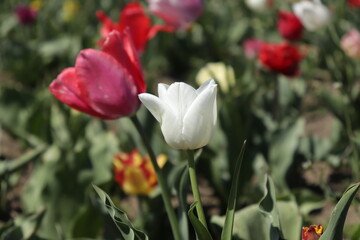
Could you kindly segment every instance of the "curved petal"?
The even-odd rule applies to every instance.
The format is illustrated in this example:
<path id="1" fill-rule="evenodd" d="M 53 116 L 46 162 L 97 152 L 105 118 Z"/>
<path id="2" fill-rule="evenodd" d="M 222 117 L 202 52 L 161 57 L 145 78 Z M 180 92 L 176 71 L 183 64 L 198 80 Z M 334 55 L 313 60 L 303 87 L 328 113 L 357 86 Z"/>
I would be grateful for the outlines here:
<path id="1" fill-rule="evenodd" d="M 151 24 L 150 18 L 146 15 L 141 5 L 136 2 L 131 2 L 133 3 L 128 3 L 125 7 L 121 12 L 119 20 L 119 29 L 124 29 L 129 28 L 132 37 L 137 50 L 141 52 L 143 51 L 148 40 L 148 34 L 150 30 Z"/>
<path id="2" fill-rule="evenodd" d="M 199 95 L 192 104 L 184 117 L 183 124 L 183 134 L 184 138 L 188 144 L 188 149 L 194 149 L 202 147 L 208 144 L 213 133 L 213 130 L 216 122 L 217 116 L 216 95 L 217 85 L 209 81 L 209 84 L 205 88 Z"/>
<path id="3" fill-rule="evenodd" d="M 116 118 L 133 114 L 138 108 L 140 103 L 137 94 L 138 94 L 136 86 L 133 84 L 134 80 L 131 74 L 110 55 L 101 51 L 92 49 L 87 49 L 82 51 L 81 51 L 76 60 L 75 68 L 79 83 L 79 88 L 81 91 L 82 95 L 86 96 L 88 105 L 97 112 L 110 118 Z"/>
<path id="4" fill-rule="evenodd" d="M 78 80 L 76 75 L 75 68 L 66 68 L 59 74 L 55 80 L 50 84 L 49 89 L 52 94 L 59 100 L 70 106 L 72 108 L 99 118 L 107 118 L 91 109 L 89 105 L 81 98 L 80 90 L 78 87 Z"/>
<path id="5" fill-rule="evenodd" d="M 132 42 L 130 34 L 128 30 L 127 30 L 122 33 L 118 32 L 119 31 L 113 30 L 108 36 L 104 42 L 103 45 L 102 51 L 108 53 L 117 60 L 119 64 L 121 64 L 124 68 L 129 70 L 129 73 L 133 75 L 134 83 L 138 89 L 138 93 L 143 93 L 146 89 L 146 85 L 143 77 L 141 64 L 139 59 L 134 45 Z"/>
<path id="6" fill-rule="evenodd" d="M 165 98 L 166 103 L 171 107 L 173 111 L 177 113 L 178 116 L 182 119 L 193 102 L 196 97 L 197 97 L 196 90 L 192 87 L 182 82 L 178 82 L 171 84 L 167 90 Z"/>
<path id="7" fill-rule="evenodd" d="M 160 124 L 162 121 L 162 117 L 165 110 L 167 110 L 167 108 L 164 102 L 163 102 L 157 97 L 151 94 L 145 93 L 141 93 L 143 94 L 139 94 L 138 96 L 140 100 L 143 104 L 151 113 Z"/>
<path id="8" fill-rule="evenodd" d="M 166 142 L 172 147 L 178 149 L 183 149 L 186 144 L 182 136 L 181 127 L 182 123 L 182 119 L 180 119 L 178 115 L 170 108 L 166 102 L 155 96 L 147 93 L 139 94 L 140 100 L 156 119 L 160 124 L 162 132 Z"/>
<path id="9" fill-rule="evenodd" d="M 161 84 L 158 84 L 158 95 L 160 99 L 165 100 L 166 96 L 167 89 L 169 88 L 169 85 L 163 83 L 159 83 Z"/>
<path id="10" fill-rule="evenodd" d="M 214 79 L 210 79 L 206 81 L 196 90 L 197 95 L 199 95 L 205 90 L 209 88 L 213 88 L 211 87 L 217 86 Z"/>

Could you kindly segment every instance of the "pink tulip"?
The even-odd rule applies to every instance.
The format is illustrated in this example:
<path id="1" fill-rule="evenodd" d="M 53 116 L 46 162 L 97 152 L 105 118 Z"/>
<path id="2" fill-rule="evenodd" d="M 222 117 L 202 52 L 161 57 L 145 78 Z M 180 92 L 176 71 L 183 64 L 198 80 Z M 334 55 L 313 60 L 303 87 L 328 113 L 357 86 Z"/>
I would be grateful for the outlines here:
<path id="1" fill-rule="evenodd" d="M 348 56 L 351 58 L 358 59 L 360 58 L 360 33 L 356 29 L 352 29 L 346 34 L 342 37 L 341 42 L 341 46 L 343 50 L 346 54 Z"/>
<path id="2" fill-rule="evenodd" d="M 247 59 L 253 59 L 257 57 L 261 47 L 263 43 L 261 40 L 253 38 L 254 39 L 247 39 L 243 44 L 243 48 L 244 54 Z"/>
<path id="3" fill-rule="evenodd" d="M 203 9 L 203 0 L 148 0 L 150 12 L 164 20 L 168 24 L 178 29 L 183 29 L 187 28 L 190 23 L 199 17 Z"/>
<path id="4" fill-rule="evenodd" d="M 128 31 L 121 33 L 117 31 L 113 31 L 108 36 L 103 45 L 102 50 L 88 49 L 82 50 L 79 54 L 76 59 L 75 67 L 65 68 L 51 84 L 49 88 L 52 94 L 59 100 L 70 106 L 72 108 L 96 117 L 107 119 L 113 119 L 134 114 L 140 106 L 140 102 L 138 98 L 138 94 L 145 92 L 146 88 L 142 73 L 140 62 L 138 58 L 136 50 Z"/>

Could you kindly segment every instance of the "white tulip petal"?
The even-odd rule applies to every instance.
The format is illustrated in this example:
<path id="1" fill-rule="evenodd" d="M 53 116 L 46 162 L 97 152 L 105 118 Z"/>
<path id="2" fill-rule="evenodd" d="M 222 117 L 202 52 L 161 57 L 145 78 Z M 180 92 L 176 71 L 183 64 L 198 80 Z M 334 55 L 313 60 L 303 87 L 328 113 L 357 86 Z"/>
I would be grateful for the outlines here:
<path id="1" fill-rule="evenodd" d="M 165 100 L 166 96 L 167 89 L 169 88 L 169 85 L 161 83 L 159 84 L 158 85 L 158 95 L 160 99 Z"/>
<path id="2" fill-rule="evenodd" d="M 181 119 L 183 117 L 192 103 L 196 97 L 197 96 L 196 91 L 194 88 L 189 85 L 186 84 L 181 82 L 177 82 L 169 86 L 169 88 L 167 89 L 165 101 Z"/>
<path id="3" fill-rule="evenodd" d="M 304 0 L 303 1 L 297 2 L 293 4 L 293 10 L 295 14 L 301 21 L 305 28 L 310 31 L 314 31 L 323 27 L 327 25 L 330 21 L 331 17 L 330 12 L 328 8 L 322 4 L 320 0 L 316 1 L 312 1 Z"/>
<path id="4" fill-rule="evenodd" d="M 200 95 L 202 91 L 206 90 L 208 88 L 213 85 L 217 86 L 216 85 L 215 81 L 214 79 L 210 79 L 206 81 L 196 90 L 197 95 Z"/>
<path id="5" fill-rule="evenodd" d="M 167 109 L 168 108 L 164 102 L 163 102 L 157 97 L 153 95 L 146 93 L 141 93 L 143 94 L 139 94 L 138 96 L 140 100 L 144 105 L 151 113 L 154 116 L 157 121 L 161 123 L 162 121 L 162 116 L 163 114 Z"/>
<path id="6" fill-rule="evenodd" d="M 213 133 L 214 126 L 216 122 L 217 115 L 216 96 L 216 87 L 217 85 L 213 83 L 207 86 L 205 90 L 202 90 L 199 96 L 195 100 L 184 117 L 182 133 L 187 143 L 189 149 L 194 149 L 202 147 L 208 143 Z"/>

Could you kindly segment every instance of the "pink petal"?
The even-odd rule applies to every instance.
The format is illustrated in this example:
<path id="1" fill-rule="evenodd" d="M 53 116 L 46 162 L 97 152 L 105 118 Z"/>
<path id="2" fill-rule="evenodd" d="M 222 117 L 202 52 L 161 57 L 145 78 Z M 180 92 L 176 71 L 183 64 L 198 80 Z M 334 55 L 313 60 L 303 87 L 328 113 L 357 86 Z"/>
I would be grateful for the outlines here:
<path id="1" fill-rule="evenodd" d="M 89 114 L 93 116 L 103 118 L 107 118 L 91 109 L 89 105 L 88 106 L 81 97 L 80 91 L 78 87 L 78 80 L 76 75 L 75 68 L 71 67 L 72 68 L 67 68 L 62 71 L 54 81 L 50 84 L 49 89 L 54 96 L 59 100 L 70 106 L 72 108 L 85 113 Z"/>
<path id="2" fill-rule="evenodd" d="M 130 35 L 129 30 L 125 30 L 122 34 L 117 31 L 112 31 L 108 36 L 103 45 L 102 51 L 107 53 L 114 57 L 118 62 L 124 69 L 128 69 L 129 73 L 133 76 L 134 84 L 136 85 L 138 93 L 142 93 L 146 91 L 146 85 L 143 77 L 141 65 L 138 55 L 137 51 L 134 45 Z"/>
<path id="3" fill-rule="evenodd" d="M 97 112 L 109 118 L 116 118 L 133 114 L 138 108 L 140 103 L 137 96 L 137 87 L 133 84 L 134 80 L 128 69 L 125 68 L 117 62 L 117 60 L 108 53 L 93 49 L 86 49 L 81 51 L 76 60 L 75 68 L 79 83 L 79 88 L 83 96 L 86 96 L 89 106 Z"/>

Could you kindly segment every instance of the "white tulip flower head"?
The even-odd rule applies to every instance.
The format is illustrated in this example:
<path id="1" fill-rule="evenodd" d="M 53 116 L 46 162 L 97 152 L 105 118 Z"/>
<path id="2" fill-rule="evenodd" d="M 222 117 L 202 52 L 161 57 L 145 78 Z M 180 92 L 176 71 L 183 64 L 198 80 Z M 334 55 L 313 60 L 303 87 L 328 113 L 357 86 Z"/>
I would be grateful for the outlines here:
<path id="1" fill-rule="evenodd" d="M 162 84 L 158 84 L 158 91 L 159 97 L 146 93 L 139 94 L 139 99 L 156 119 L 159 123 L 166 142 L 173 148 L 187 150 L 200 148 L 208 144 L 212 136 L 217 118 L 217 109 L 216 100 L 217 86 L 214 80 L 210 79 L 196 89 L 185 83 L 181 82 L 177 82 L 170 85 Z"/>
<path id="2" fill-rule="evenodd" d="M 300 20 L 305 28 L 310 31 L 315 31 L 319 29 L 324 27 L 329 24 L 331 17 L 331 16 L 330 12 L 328 8 L 322 4 L 320 0 L 312 0 L 314 1 L 306 0 L 302 0 L 304 1 L 300 1 L 293 4 L 293 10 L 295 14 Z"/>

